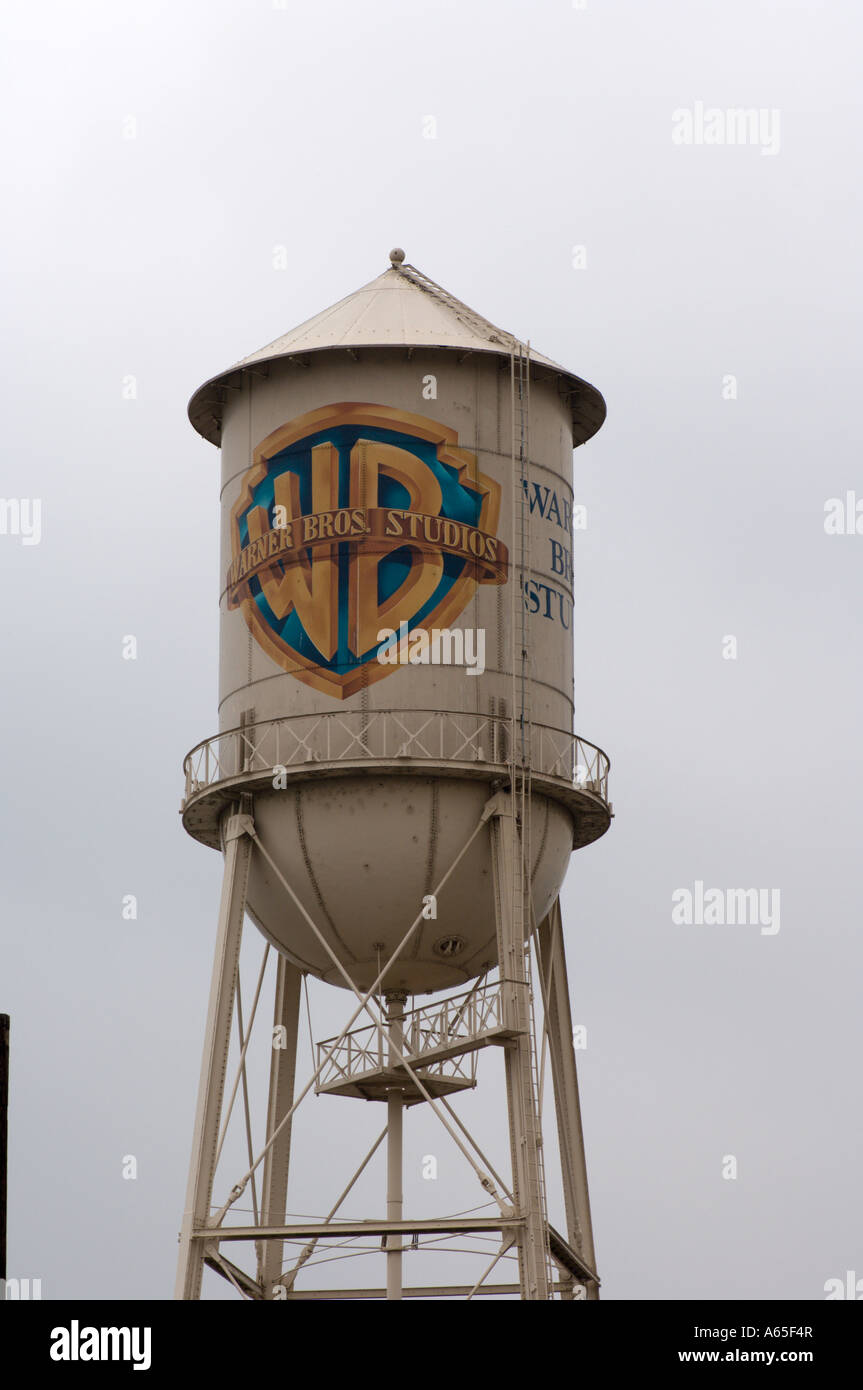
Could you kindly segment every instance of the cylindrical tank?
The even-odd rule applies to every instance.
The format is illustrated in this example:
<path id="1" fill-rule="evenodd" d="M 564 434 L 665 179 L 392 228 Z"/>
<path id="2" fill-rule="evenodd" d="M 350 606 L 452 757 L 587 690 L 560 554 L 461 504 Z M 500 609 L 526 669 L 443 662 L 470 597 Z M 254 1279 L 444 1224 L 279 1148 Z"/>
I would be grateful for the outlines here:
<path id="1" fill-rule="evenodd" d="M 506 784 L 514 708 L 524 697 L 512 676 L 526 611 L 531 681 L 528 695 L 533 783 L 530 850 L 534 912 L 540 921 L 559 891 L 573 846 L 603 832 L 608 820 L 596 766 L 585 785 L 573 739 L 572 544 L 572 450 L 601 425 L 605 407 L 597 391 L 546 359 L 530 353 L 529 413 L 513 400 L 511 354 L 521 346 L 393 254 L 391 268 L 364 288 L 200 389 L 189 406 L 194 426 L 222 449 L 220 736 L 190 757 L 184 815 L 190 833 L 215 844 L 214 817 L 247 793 L 261 841 L 355 983 L 366 989 L 422 909 L 427 913 L 385 984 L 420 994 L 468 982 L 496 962 L 495 907 L 488 833 L 480 833 L 434 902 L 434 889 L 472 833 L 493 790 Z M 270 866 L 253 853 L 246 908 L 264 935 L 300 967 L 341 986 L 343 978 Z M 522 510 L 513 471 L 513 438 L 529 426 L 529 472 Z M 530 574 L 521 574 L 520 518 L 529 518 Z"/>

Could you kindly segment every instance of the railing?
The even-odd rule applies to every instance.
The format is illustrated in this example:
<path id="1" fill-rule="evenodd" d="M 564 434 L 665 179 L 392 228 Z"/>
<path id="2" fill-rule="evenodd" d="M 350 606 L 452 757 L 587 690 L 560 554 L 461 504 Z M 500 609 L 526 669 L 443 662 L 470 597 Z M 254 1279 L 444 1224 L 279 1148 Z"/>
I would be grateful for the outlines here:
<path id="1" fill-rule="evenodd" d="M 423 1058 L 447 1048 L 466 1042 L 502 1027 L 501 1000 L 497 985 L 486 985 L 437 1003 L 416 1008 L 405 1015 L 403 1022 L 403 1040 L 400 1050 L 412 1067 L 423 1067 L 429 1074 L 473 1080 L 475 1076 L 475 1053 L 471 1052 L 424 1063 Z M 333 1054 L 325 1064 L 317 1082 L 319 1088 L 357 1079 L 388 1067 L 388 1044 L 386 1023 L 370 1024 L 342 1036 Z M 332 1038 L 317 1044 L 317 1063 L 319 1068 L 336 1039 Z"/>
<path id="2" fill-rule="evenodd" d="M 364 712 L 359 710 L 288 716 L 220 733 L 197 745 L 184 760 L 186 799 L 227 779 L 243 774 L 295 768 L 310 764 L 409 759 L 458 764 L 485 763 L 505 769 L 510 756 L 511 720 L 505 717 L 445 711 L 389 710 Z M 531 771 L 588 790 L 607 802 L 609 759 L 603 751 L 570 732 L 533 723 L 527 739 Z"/>

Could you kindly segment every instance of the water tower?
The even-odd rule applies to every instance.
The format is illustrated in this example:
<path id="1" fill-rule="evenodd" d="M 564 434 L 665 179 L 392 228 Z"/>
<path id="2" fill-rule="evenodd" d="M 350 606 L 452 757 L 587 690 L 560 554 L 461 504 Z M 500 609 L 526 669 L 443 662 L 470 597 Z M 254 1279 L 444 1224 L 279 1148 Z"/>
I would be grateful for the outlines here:
<path id="1" fill-rule="evenodd" d="M 183 825 L 194 838 L 224 854 L 224 874 L 176 1294 L 197 1299 L 205 1263 L 253 1300 L 333 1297 L 307 1285 L 311 1252 L 353 1238 L 380 1238 L 386 1270 L 378 1297 L 513 1295 L 533 1299 L 598 1297 L 559 896 L 571 852 L 602 836 L 610 824 L 607 756 L 573 733 L 572 450 L 600 429 L 606 406 L 595 388 L 484 319 L 407 262 L 398 248 L 380 277 L 205 384 L 190 400 L 190 421 L 222 454 L 220 731 L 186 756 Z M 372 1155 L 357 1154 L 358 1170 L 326 1219 L 286 1219 L 291 1133 L 295 1110 L 313 1093 L 382 1103 L 380 1206 L 359 1223 L 340 1219 L 339 1206 Z M 214 1187 L 225 1127 L 244 1073 L 251 1019 L 238 1019 L 242 1049 L 227 1108 L 224 1102 L 244 914 L 263 933 L 276 973 L 268 1104 L 257 1148 L 249 1126 L 249 1167 Z M 423 1219 L 402 1210 L 403 1113 L 415 1105 L 430 1107 L 463 1159 L 466 1189 L 486 1214 Z M 488 1269 L 469 1285 L 404 1288 L 405 1250 L 448 1233 L 500 1238 Z M 453 1097 L 476 1086 L 480 1053 L 491 1046 L 503 1052 L 510 1159 L 483 1154 Z M 307 973 L 347 992 L 341 1034 L 317 1045 L 312 1076 L 295 1076 L 301 989 Z M 553 1085 L 566 1220 L 565 1233 L 548 1220 L 539 1077 L 547 1056 Z M 237 1224 L 235 1202 L 252 1185 L 254 1223 Z M 508 1285 L 494 1271 L 506 1255 L 518 1277 Z M 256 1268 L 243 1269 L 238 1252 L 252 1247 Z"/>

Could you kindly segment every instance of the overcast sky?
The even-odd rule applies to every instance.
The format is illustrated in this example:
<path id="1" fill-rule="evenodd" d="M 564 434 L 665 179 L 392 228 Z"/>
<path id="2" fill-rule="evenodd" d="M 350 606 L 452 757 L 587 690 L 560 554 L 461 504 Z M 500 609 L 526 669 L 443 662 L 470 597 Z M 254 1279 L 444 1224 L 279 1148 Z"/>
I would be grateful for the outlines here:
<path id="1" fill-rule="evenodd" d="M 609 403 L 606 426 L 575 455 L 576 495 L 589 516 L 575 549 L 578 732 L 610 752 L 615 820 L 607 837 L 575 855 L 563 894 L 574 1016 L 589 1032 L 579 1059 L 597 1255 L 605 1298 L 823 1298 L 825 1281 L 862 1268 L 860 1065 L 861 534 L 828 534 L 824 504 L 863 488 L 860 448 L 860 9 L 854 0 L 532 0 L 322 0 L 60 3 L 5 5 L 0 96 L 5 119 L 3 499 L 40 499 L 41 537 L 1 534 L 3 796 L 1 1009 L 13 1017 L 9 1275 L 42 1279 L 43 1298 L 172 1296 L 220 882 L 220 859 L 181 832 L 182 756 L 217 728 L 218 456 L 188 425 L 185 402 L 199 383 L 384 271 L 391 246 L 470 305 L 597 385 Z M 321 1098 L 297 1138 L 296 1210 L 321 1213 L 352 1171 L 344 1127 L 375 1137 L 380 1108 Z M 464 1210 L 483 1198 L 430 1118 L 411 1114 L 407 1134 L 407 1211 L 431 1201 L 420 1158 L 441 1155 L 437 1209 Z M 779 931 L 672 921 L 672 894 L 696 886 L 779 891 Z M 503 1156 L 492 1083 L 460 1107 Z M 318 1039 L 344 1016 L 345 996 L 314 986 L 310 1005 Z M 320 1280 L 382 1282 L 380 1258 L 320 1270 Z M 347 1214 L 380 1211 L 384 1178 L 376 1171 Z M 738 107 L 762 113 L 742 144 L 723 114 Z M 442 1265 L 413 1263 L 405 1278 L 442 1277 Z M 261 946 L 250 924 L 245 954 L 255 963 Z M 122 659 L 125 636 L 137 637 L 137 660 Z M 137 897 L 137 921 L 121 916 L 127 894 Z M 124 1156 L 136 1156 L 138 1178 L 123 1180 Z M 207 1296 L 231 1294 L 208 1275 Z"/>

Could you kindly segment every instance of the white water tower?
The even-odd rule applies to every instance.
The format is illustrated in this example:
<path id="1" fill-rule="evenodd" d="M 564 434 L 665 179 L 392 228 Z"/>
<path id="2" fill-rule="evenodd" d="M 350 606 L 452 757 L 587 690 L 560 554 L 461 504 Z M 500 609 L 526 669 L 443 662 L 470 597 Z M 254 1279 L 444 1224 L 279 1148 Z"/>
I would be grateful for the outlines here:
<path id="1" fill-rule="evenodd" d="M 196 1299 L 205 1262 L 252 1299 L 315 1297 L 303 1284 L 304 1253 L 352 1235 L 335 1210 L 327 1221 L 286 1222 L 291 1127 L 301 1099 L 313 1093 L 381 1101 L 386 1106 L 386 1210 L 357 1225 L 384 1240 L 387 1298 L 402 1298 L 405 1241 L 452 1232 L 500 1233 L 500 1255 L 516 1252 L 521 1298 L 598 1297 L 559 901 L 570 853 L 604 834 L 610 822 L 607 756 L 573 733 L 572 451 L 600 428 L 606 409 L 597 390 L 485 320 L 407 263 L 398 249 L 379 278 L 202 386 L 189 403 L 191 423 L 222 452 L 220 731 L 187 755 L 183 824 L 192 836 L 224 853 L 224 881 L 176 1295 Z M 262 932 L 277 962 L 275 1033 L 264 1144 L 223 1194 L 214 1189 L 243 914 Z M 495 1209 L 490 1217 L 413 1220 L 402 1204 L 403 1114 L 417 1103 L 432 1107 Z M 486 1157 L 447 1098 L 476 1085 L 478 1054 L 489 1045 L 503 1048 L 511 1145 L 509 1166 Z M 304 1090 L 295 1074 L 300 988 L 304 973 L 351 992 L 345 1028 L 319 1050 Z M 565 1235 L 549 1223 L 538 1098 L 539 1016 L 543 1017 L 555 1098 L 567 1226 Z M 254 1225 L 233 1225 L 232 1207 L 254 1173 L 262 1186 Z M 505 1288 L 486 1282 L 425 1290 L 427 1296 L 476 1295 Z M 258 1251 L 254 1272 L 234 1263 L 244 1243 Z"/>

